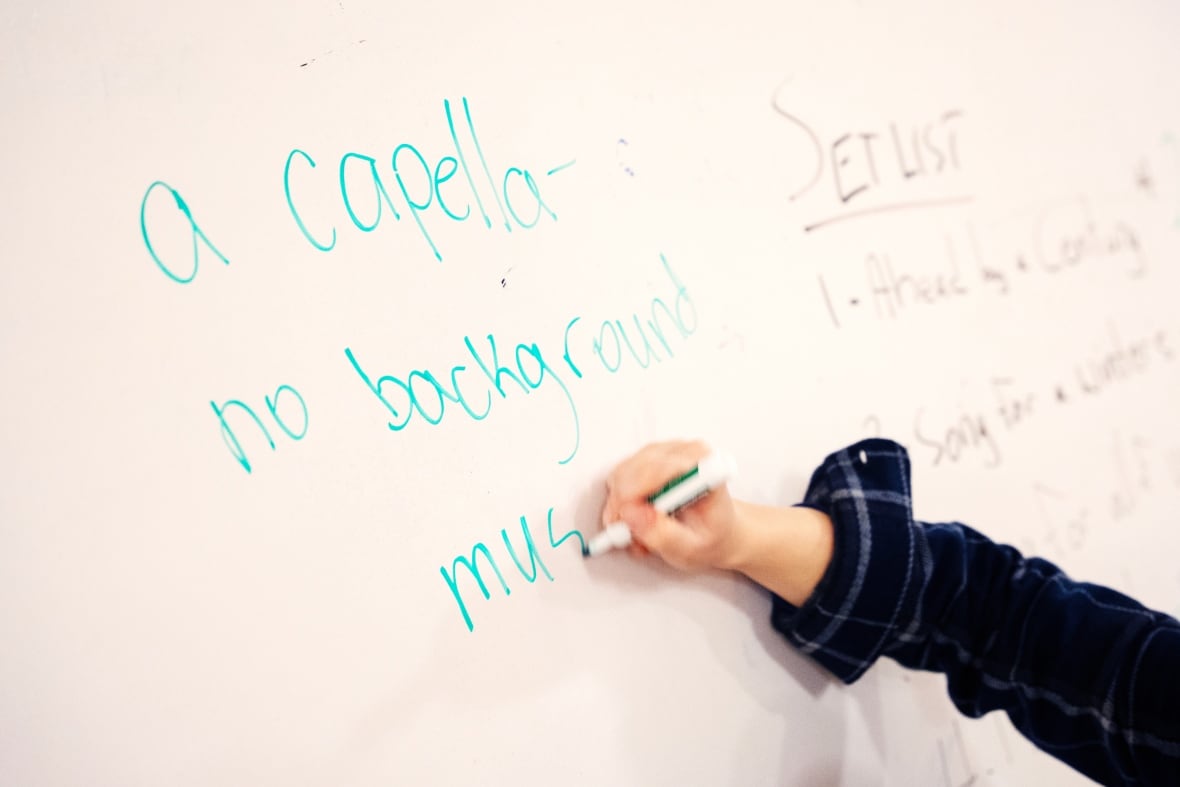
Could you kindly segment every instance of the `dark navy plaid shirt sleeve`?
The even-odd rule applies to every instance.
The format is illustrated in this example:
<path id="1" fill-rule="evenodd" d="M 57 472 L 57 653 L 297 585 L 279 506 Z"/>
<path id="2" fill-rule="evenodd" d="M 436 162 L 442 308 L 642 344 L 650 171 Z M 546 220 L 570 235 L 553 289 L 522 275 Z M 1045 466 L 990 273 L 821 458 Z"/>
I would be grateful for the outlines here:
<path id="1" fill-rule="evenodd" d="M 845 682 L 854 682 L 882 655 L 908 667 L 946 673 L 950 697 L 961 712 L 974 718 L 999 709 L 1038 747 L 1104 784 L 1180 784 L 1180 623 L 1107 588 L 1071 580 L 1053 564 L 991 541 L 962 524 L 923 524 L 911 518 L 910 465 L 904 447 L 875 438 L 830 455 L 814 473 L 804 503 L 829 515 L 835 526 L 834 559 L 810 599 L 800 608 L 774 596 L 771 620 L 778 632 Z"/>

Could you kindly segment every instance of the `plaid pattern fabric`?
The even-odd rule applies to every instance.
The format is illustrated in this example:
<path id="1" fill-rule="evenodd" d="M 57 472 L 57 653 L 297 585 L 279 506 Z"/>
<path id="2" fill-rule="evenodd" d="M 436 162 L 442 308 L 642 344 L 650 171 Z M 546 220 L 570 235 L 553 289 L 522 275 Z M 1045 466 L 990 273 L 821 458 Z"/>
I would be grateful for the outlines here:
<path id="1" fill-rule="evenodd" d="M 847 684 L 857 680 L 882 654 L 907 667 L 946 673 L 950 698 L 961 712 L 974 718 L 999 709 L 1038 747 L 1104 784 L 1180 784 L 1180 623 L 1108 588 L 1073 581 L 1049 561 L 1027 557 L 958 523 L 926 524 L 912 520 L 909 462 L 905 448 L 886 440 L 873 438 L 830 455 L 814 473 L 803 505 L 825 512 L 835 524 L 834 560 L 809 600 L 800 608 L 773 597 L 771 624 L 791 642 Z"/>

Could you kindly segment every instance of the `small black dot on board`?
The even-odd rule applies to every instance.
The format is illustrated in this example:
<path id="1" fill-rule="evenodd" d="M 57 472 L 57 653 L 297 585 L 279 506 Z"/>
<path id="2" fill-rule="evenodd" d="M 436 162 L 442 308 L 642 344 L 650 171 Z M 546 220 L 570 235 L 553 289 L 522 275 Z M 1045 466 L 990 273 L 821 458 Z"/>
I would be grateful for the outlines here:
<path id="1" fill-rule="evenodd" d="M 1018 257 L 1016 262 L 1017 268 L 1023 271 L 1027 269 L 1027 264 L 1023 256 Z"/>
<path id="2" fill-rule="evenodd" d="M 849 301 L 851 305 L 855 306 L 859 304 L 859 299 L 857 298 L 850 298 L 850 301 Z"/>
<path id="3" fill-rule="evenodd" d="M 1056 400 L 1060 402 L 1065 402 L 1067 398 L 1063 387 L 1058 386 L 1055 391 Z"/>
<path id="4" fill-rule="evenodd" d="M 500 281 L 502 288 L 505 287 L 506 287 L 506 279 L 504 278 L 503 277 Z"/>

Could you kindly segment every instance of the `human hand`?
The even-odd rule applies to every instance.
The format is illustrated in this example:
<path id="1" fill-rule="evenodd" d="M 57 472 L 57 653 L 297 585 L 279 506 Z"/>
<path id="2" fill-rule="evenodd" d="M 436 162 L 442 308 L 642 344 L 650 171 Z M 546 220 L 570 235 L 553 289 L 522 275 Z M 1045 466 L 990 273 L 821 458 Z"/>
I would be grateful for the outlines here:
<path id="1" fill-rule="evenodd" d="M 631 528 L 633 542 L 628 550 L 634 555 L 654 553 L 676 568 L 688 571 L 716 568 L 738 571 L 797 606 L 810 596 L 832 560 L 834 545 L 834 525 L 827 515 L 811 508 L 756 505 L 731 498 L 727 487 L 721 486 L 672 517 L 658 512 L 646 499 L 669 481 L 696 466 L 711 450 L 702 442 L 665 442 L 650 444 L 616 466 L 607 480 L 608 495 L 601 515 L 604 526 L 622 520 Z"/>
<path id="2" fill-rule="evenodd" d="M 731 567 L 740 537 L 738 506 L 723 484 L 696 502 L 678 511 L 675 517 L 660 512 L 646 500 L 670 480 L 690 470 L 711 453 L 708 445 L 698 442 L 666 442 L 650 444 L 619 464 L 607 479 L 608 496 L 602 512 L 603 526 L 622 520 L 631 528 L 633 540 L 630 550 L 633 554 L 655 553 L 677 569 L 688 570 Z"/>

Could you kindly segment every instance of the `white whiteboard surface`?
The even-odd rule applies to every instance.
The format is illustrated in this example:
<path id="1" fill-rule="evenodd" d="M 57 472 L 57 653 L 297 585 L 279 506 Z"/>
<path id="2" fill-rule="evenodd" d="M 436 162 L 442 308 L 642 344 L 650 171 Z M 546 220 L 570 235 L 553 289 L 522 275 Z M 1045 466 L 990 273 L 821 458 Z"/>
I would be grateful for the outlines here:
<path id="1" fill-rule="evenodd" d="M 1180 15 L 1172 3 L 594 3 L 209 2 L 193 6 L 115 0 L 105 3 L 9 2 L 1 13 L 0 345 L 3 466 L 0 514 L 0 783 L 15 785 L 238 785 L 545 784 L 853 785 L 1076 784 L 1085 780 L 1028 746 L 1001 716 L 971 722 L 955 714 L 940 679 L 882 663 L 851 689 L 838 686 L 769 630 L 765 594 L 729 577 L 687 577 L 618 556 L 585 563 L 568 531 L 594 529 L 608 468 L 647 440 L 700 435 L 735 454 L 744 469 L 735 491 L 758 502 L 794 503 L 823 455 L 868 433 L 892 436 L 912 449 L 918 517 L 959 520 L 1172 613 L 1177 610 L 1180 320 L 1180 116 L 1175 98 Z M 481 544 L 497 564 L 509 596 L 479 555 L 490 599 L 456 560 Z M 366 383 L 413 373 L 421 412 L 388 380 L 385 407 Z M 544 566 L 532 566 L 521 518 Z"/>

